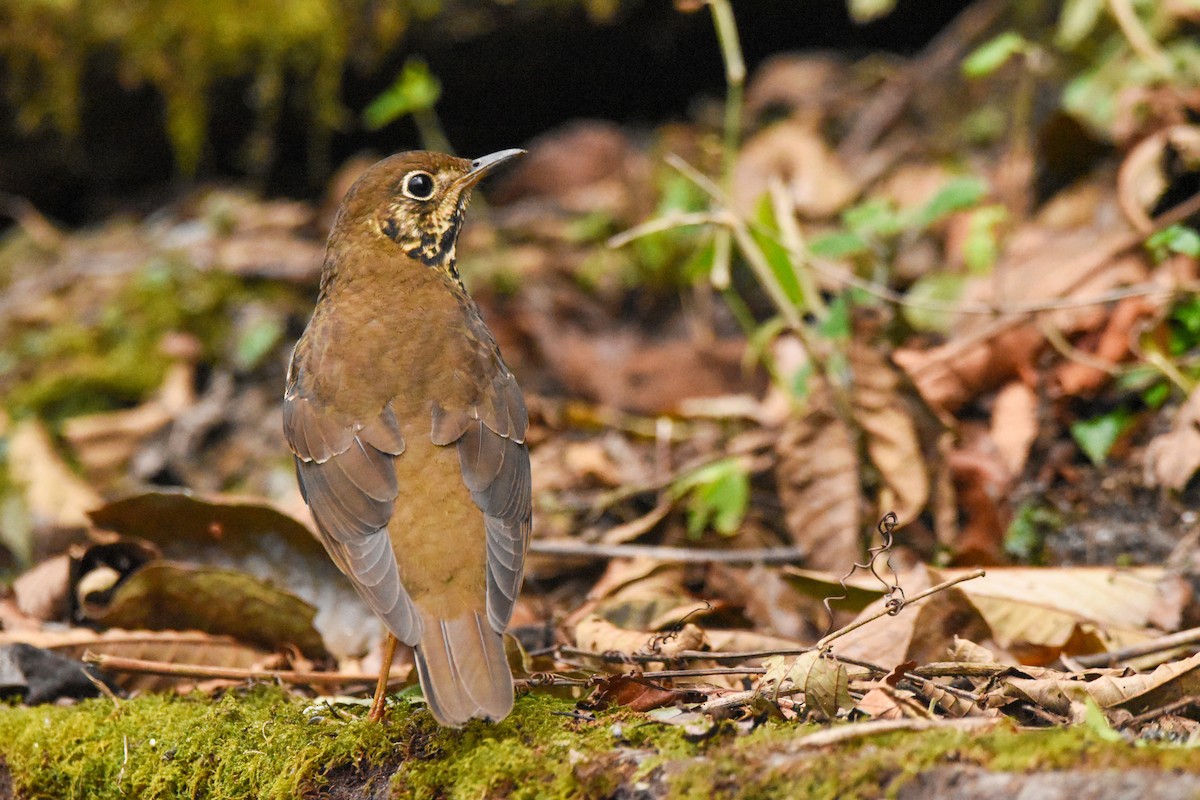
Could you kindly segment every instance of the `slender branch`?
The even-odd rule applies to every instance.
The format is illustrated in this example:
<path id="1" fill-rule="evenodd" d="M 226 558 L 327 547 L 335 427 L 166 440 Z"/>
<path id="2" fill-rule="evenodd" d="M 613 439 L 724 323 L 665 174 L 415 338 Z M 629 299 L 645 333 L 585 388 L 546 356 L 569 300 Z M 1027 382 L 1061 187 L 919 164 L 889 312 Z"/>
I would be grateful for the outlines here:
<path id="1" fill-rule="evenodd" d="M 1200 627 L 1196 627 L 1137 644 L 1102 653 L 1079 656 L 1073 659 L 1083 667 L 1115 666 L 1119 662 L 1135 658 L 1154 654 L 1184 646 L 1200 643 Z"/>
<path id="2" fill-rule="evenodd" d="M 884 608 L 868 617 L 856 620 L 836 631 L 827 635 L 817 642 L 816 647 L 822 650 L 826 649 L 831 642 L 883 616 L 893 616 L 904 608 L 934 594 L 945 590 L 959 583 L 985 576 L 985 571 L 981 569 L 948 580 L 929 588 L 906 600 L 903 606 L 898 609 Z"/>
<path id="3" fill-rule="evenodd" d="M 1172 73 L 1170 60 L 1142 24 L 1134 10 L 1132 0 L 1108 0 L 1108 6 L 1113 16 L 1133 51 L 1162 77 L 1169 77 Z"/>
<path id="4" fill-rule="evenodd" d="M 270 680 L 288 683 L 322 685 L 375 682 L 378 674 L 251 669 L 175 663 L 130 658 L 87 652 L 83 655 L 83 661 L 109 671 L 186 678 L 236 680 Z M 405 677 L 392 677 L 388 683 L 399 682 L 408 679 Z"/>
<path id="5" fill-rule="evenodd" d="M 581 557 L 595 559 L 628 558 L 648 558 L 662 561 L 680 563 L 759 564 L 776 563 L 792 563 L 801 561 L 808 556 L 808 549 L 796 546 L 733 550 L 722 550 L 681 547 L 623 544 L 595 544 L 570 540 L 534 540 L 530 546 L 530 552 L 538 554 L 552 556 Z"/>

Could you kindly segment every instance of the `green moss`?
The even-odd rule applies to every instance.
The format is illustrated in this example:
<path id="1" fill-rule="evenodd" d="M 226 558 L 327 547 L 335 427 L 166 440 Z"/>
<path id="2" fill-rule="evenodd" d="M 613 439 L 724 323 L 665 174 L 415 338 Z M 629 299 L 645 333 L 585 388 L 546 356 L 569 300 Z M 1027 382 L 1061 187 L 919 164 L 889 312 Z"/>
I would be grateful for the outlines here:
<path id="1" fill-rule="evenodd" d="M 20 126 L 26 130 L 51 129 L 75 136 L 79 133 L 84 78 L 95 78 L 99 65 L 111 64 L 99 78 L 125 87 L 149 85 L 163 98 L 164 124 L 182 173 L 194 171 L 208 136 L 208 117 L 213 86 L 232 79 L 249 82 L 253 90 L 246 91 L 257 126 L 245 159 L 252 170 L 261 167 L 262 152 L 253 146 L 271 137 L 287 95 L 310 115 L 310 129 L 319 153 L 332 131 L 344 127 L 346 116 L 340 102 L 340 88 L 347 62 L 352 59 L 360 72 L 370 68 L 395 48 L 410 25 L 445 12 L 463 22 L 460 5 L 443 0 L 254 0 L 156 0 L 97 2 L 86 0 L 6 0 L 0 4 L 0 58 Z M 614 0 L 548 0 L 545 5 L 582 5 L 601 18 L 616 12 Z"/>
<path id="2" fill-rule="evenodd" d="M 219 700 L 199 697 L 148 696 L 116 706 L 109 700 L 92 700 L 75 707 L 0 708 L 0 753 L 7 763 L 22 798 L 89 797 L 99 799 L 125 797 L 154 798 L 295 798 L 318 784 L 330 766 L 382 761 L 393 748 L 384 728 L 359 720 L 333 725 L 309 724 L 303 712 L 304 704 L 273 689 L 259 689 L 246 694 L 231 694 Z"/>
<path id="3" fill-rule="evenodd" d="M 91 700 L 74 707 L 0 708 L 0 755 L 11 772 L 20 797 L 32 799 L 82 796 L 93 798 L 295 798 L 314 793 L 331 777 L 355 770 L 395 770 L 391 792 L 397 798 L 598 798 L 610 796 L 619 786 L 642 780 L 662 785 L 669 797 L 685 800 L 724 798 L 891 798 L 916 774 L 935 767 L 964 764 L 1002 771 L 1138 767 L 1200 771 L 1193 748 L 1144 746 L 1108 741 L 1086 728 L 1023 732 L 1007 727 L 979 735 L 947 730 L 904 732 L 858 739 L 824 749 L 798 749 L 794 741 L 815 728 L 774 722 L 740 736 L 725 722 L 710 736 L 690 740 L 682 728 L 650 722 L 645 716 L 623 710 L 601 713 L 595 721 L 576 718 L 572 702 L 541 695 L 521 696 L 511 717 L 496 725 L 475 722 L 459 730 L 439 728 L 421 707 L 401 700 L 390 712 L 386 727 L 364 721 L 361 708 L 344 714 L 312 714 L 306 701 L 273 688 L 261 688 L 220 698 L 147 696 L 114 705 L 110 700 Z"/>
<path id="4" fill-rule="evenodd" d="M 219 271 L 201 271 L 177 260 L 156 258 L 99 302 L 85 290 L 62 298 L 63 307 L 42 324 L 18 326 L 3 333 L 9 358 L 0 365 L 0 383 L 6 408 L 16 417 L 34 413 L 53 422 L 75 415 L 124 407 L 143 400 L 159 387 L 170 361 L 160 346 L 164 334 L 183 331 L 195 335 L 203 346 L 202 357 L 214 362 L 239 346 L 233 339 L 233 315 L 253 297 L 265 296 L 262 291 L 252 292 L 238 277 Z M 101 288 L 92 288 L 91 293 L 106 291 Z M 280 343 L 277 335 L 270 346 Z"/>

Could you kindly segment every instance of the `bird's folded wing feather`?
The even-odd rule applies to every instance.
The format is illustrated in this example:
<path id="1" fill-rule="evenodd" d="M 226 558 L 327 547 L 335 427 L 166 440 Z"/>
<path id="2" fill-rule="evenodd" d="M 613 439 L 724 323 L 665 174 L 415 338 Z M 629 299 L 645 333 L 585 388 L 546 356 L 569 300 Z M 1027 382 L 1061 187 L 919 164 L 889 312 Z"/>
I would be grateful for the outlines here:
<path id="1" fill-rule="evenodd" d="M 528 422 L 526 407 L 515 379 L 497 357 L 492 370 L 490 384 L 485 385 L 480 400 L 467 409 L 446 409 L 437 403 L 433 405 L 432 441 L 440 446 L 456 443 L 463 479 L 475 503 L 484 512 L 487 549 L 487 606 L 489 623 L 496 632 L 503 632 L 509 623 L 522 580 L 524 561 L 530 538 L 532 509 L 530 463 L 525 438 Z"/>
<path id="2" fill-rule="evenodd" d="M 284 404 L 284 431 L 296 458 L 297 473 L 302 494 L 314 516 L 322 542 L 339 568 L 353 581 L 359 593 L 398 639 L 411 645 L 421 640 L 422 620 L 402 584 L 387 527 L 399 490 L 393 460 L 404 451 L 404 441 L 395 415 L 389 404 L 373 421 L 346 420 L 324 408 L 304 391 L 303 375 L 297 374 L 289 385 Z"/>

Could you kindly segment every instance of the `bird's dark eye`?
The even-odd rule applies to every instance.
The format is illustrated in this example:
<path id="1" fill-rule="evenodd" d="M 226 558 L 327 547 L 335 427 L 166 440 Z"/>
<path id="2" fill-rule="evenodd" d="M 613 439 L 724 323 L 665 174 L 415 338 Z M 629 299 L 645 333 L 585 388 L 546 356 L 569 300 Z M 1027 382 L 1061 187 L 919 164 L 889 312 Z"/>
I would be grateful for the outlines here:
<path id="1" fill-rule="evenodd" d="M 428 200 L 434 192 L 434 179 L 430 174 L 422 171 L 413 171 L 406 176 L 403 183 L 403 191 L 406 196 L 418 200 Z"/>

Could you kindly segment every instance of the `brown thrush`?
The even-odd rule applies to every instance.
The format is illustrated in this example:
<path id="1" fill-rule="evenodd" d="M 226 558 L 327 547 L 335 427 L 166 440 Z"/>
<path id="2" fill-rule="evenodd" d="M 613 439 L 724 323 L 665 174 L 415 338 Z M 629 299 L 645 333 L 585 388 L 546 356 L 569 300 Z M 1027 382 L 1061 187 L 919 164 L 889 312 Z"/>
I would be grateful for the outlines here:
<path id="1" fill-rule="evenodd" d="M 300 487 L 327 551 L 390 633 L 371 717 L 380 718 L 395 639 L 412 646 L 420 682 L 431 712 L 441 724 L 460 725 L 474 717 L 501 719 L 511 711 L 514 689 L 502 639 L 518 594 L 531 527 L 530 461 L 524 442 L 528 419 L 521 392 L 455 269 L 455 245 L 472 187 L 491 169 L 524 151 L 506 150 L 471 161 L 433 152 L 403 152 L 371 166 L 347 193 L 329 236 L 316 309 L 293 354 L 284 403 L 284 431 L 295 457 Z"/>

